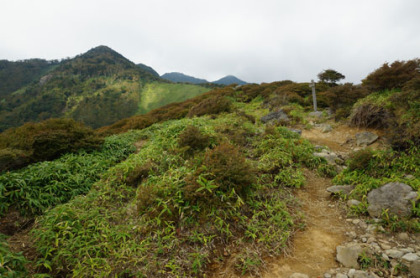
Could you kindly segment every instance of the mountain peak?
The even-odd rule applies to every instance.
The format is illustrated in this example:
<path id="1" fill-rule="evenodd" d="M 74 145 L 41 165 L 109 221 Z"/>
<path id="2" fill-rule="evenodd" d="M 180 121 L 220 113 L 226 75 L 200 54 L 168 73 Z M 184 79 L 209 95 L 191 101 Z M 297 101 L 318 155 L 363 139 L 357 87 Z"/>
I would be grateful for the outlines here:
<path id="1" fill-rule="evenodd" d="M 218 80 L 212 82 L 212 83 L 224 85 L 236 84 L 241 85 L 247 84 L 248 83 L 232 75 L 228 75 Z"/>

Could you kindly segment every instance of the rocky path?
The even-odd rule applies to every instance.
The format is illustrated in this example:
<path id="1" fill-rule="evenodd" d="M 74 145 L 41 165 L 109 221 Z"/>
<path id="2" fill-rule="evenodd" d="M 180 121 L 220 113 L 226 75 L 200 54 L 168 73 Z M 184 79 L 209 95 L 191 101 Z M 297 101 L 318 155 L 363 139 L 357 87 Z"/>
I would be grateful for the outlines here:
<path id="1" fill-rule="evenodd" d="M 339 267 L 336 257 L 336 247 L 345 242 L 351 240 L 348 236 L 353 228 L 345 219 L 345 211 L 340 206 L 339 202 L 332 200 L 330 194 L 325 190 L 332 185 L 331 179 L 319 177 L 314 173 L 310 171 L 306 171 L 305 175 L 307 180 L 307 184 L 305 188 L 297 192 L 297 197 L 303 205 L 302 209 L 306 217 L 306 229 L 296 234 L 294 238 L 291 252 L 280 259 L 274 260 L 270 263 L 268 270 L 263 277 L 268 278 L 287 278 L 296 273 L 303 273 L 311 277 L 323 277 L 325 272 L 330 269 Z M 345 156 L 352 151 L 354 142 L 350 139 L 361 130 L 340 126 L 329 132 L 322 132 L 323 126 L 319 128 L 314 128 L 310 130 L 303 130 L 302 137 L 309 140 L 315 145 L 325 146 L 335 153 Z"/>

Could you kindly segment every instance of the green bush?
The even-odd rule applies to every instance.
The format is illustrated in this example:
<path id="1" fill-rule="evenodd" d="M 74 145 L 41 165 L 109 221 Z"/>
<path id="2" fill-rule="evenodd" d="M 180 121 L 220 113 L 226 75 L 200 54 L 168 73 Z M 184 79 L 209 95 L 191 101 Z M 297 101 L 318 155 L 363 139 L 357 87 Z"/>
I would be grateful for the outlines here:
<path id="1" fill-rule="evenodd" d="M 396 93 L 390 96 L 389 100 L 393 105 L 394 109 L 393 113 L 397 116 L 395 120 L 388 130 L 389 135 L 392 144 L 395 149 L 405 150 L 410 148 L 413 146 L 418 146 L 420 143 L 420 88 L 418 88 L 420 81 L 416 80 L 412 80 L 413 82 L 409 82 L 402 92 Z"/>
<path id="2" fill-rule="evenodd" d="M 201 166 L 196 172 L 186 178 L 186 185 L 183 190 L 186 199 L 193 202 L 210 203 L 219 203 L 220 194 L 224 196 L 222 199 L 229 199 L 228 195 L 236 196 L 237 193 L 244 198 L 256 181 L 255 170 L 246 160 L 238 148 L 228 143 L 223 143 L 213 149 L 206 152 Z"/>
<path id="3" fill-rule="evenodd" d="M 362 171 L 370 168 L 370 164 L 371 162 L 374 158 L 374 154 L 373 150 L 372 150 L 368 148 L 357 151 L 351 154 L 348 163 L 348 168 L 350 171 L 354 171 L 358 170 Z"/>
<path id="4" fill-rule="evenodd" d="M 0 149 L 0 171 L 4 171 L 8 170 L 17 169 L 21 167 L 30 163 L 30 158 L 27 152 L 21 150 L 8 148 L 3 148 L 5 149 Z"/>
<path id="5" fill-rule="evenodd" d="M 218 189 L 228 194 L 233 188 L 237 194 L 243 194 L 256 182 L 255 171 L 245 158 L 238 148 L 228 143 L 222 143 L 222 144 L 207 152 L 206 153 L 203 163 L 206 172 L 210 175 L 210 179 L 215 181 L 219 187 Z"/>
<path id="6" fill-rule="evenodd" d="M 202 134 L 202 132 L 197 127 L 193 126 L 187 126 L 184 130 L 184 131 L 179 134 L 178 143 L 178 145 L 182 148 L 186 148 L 186 152 L 192 151 L 196 151 L 203 150 L 207 147 L 208 147 L 210 142 L 210 138 L 208 135 Z"/>
<path id="7" fill-rule="evenodd" d="M 2 161 L 5 168 L 0 168 L 0 171 L 15 169 L 24 166 L 28 163 L 54 159 L 65 153 L 75 152 L 81 149 L 88 151 L 98 149 L 103 143 L 103 139 L 99 137 L 89 128 L 71 119 L 50 119 L 40 123 L 28 123 L 20 127 L 10 129 L 0 134 L 0 149 L 4 149 Z M 16 156 L 26 156 L 28 159 L 20 159 Z M 11 161 L 6 161 L 8 156 Z"/>

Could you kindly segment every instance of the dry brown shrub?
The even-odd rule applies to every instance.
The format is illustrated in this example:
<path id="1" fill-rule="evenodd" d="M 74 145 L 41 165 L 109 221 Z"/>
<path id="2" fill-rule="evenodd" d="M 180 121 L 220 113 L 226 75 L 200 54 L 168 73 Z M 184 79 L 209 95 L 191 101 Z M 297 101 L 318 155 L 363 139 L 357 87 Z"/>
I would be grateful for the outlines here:
<path id="1" fill-rule="evenodd" d="M 387 109 L 376 104 L 370 103 L 366 103 L 356 107 L 353 111 L 350 117 L 350 124 L 357 127 L 378 128 L 386 128 L 390 126 L 390 122 L 392 118 L 391 114 Z"/>
<path id="2" fill-rule="evenodd" d="M 218 95 L 216 95 L 203 100 L 199 103 L 193 106 L 188 113 L 189 118 L 190 117 L 197 116 L 209 115 L 213 115 L 218 114 L 224 112 L 230 112 L 231 110 L 231 101 L 228 99 L 222 96 Z"/>

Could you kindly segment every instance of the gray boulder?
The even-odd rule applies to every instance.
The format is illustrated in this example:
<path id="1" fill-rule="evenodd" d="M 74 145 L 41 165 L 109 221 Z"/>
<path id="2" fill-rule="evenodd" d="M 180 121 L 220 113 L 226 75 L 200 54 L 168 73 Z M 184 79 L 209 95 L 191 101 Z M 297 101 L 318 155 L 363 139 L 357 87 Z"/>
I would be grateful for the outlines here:
<path id="1" fill-rule="evenodd" d="M 262 117 L 261 120 L 262 123 L 266 123 L 274 121 L 277 122 L 289 122 L 290 120 L 286 113 L 282 110 L 281 109 L 275 112 L 272 112 Z"/>
<path id="2" fill-rule="evenodd" d="M 389 215 L 396 215 L 402 217 L 411 215 L 412 201 L 416 201 L 417 193 L 411 187 L 406 184 L 397 182 L 391 182 L 371 191 L 368 195 L 368 212 L 371 217 L 381 217 L 382 211 L 388 209 Z"/>
<path id="3" fill-rule="evenodd" d="M 347 201 L 347 205 L 348 207 L 357 206 L 361 203 L 360 201 L 353 199 Z"/>
<path id="4" fill-rule="evenodd" d="M 335 186 L 328 187 L 326 190 L 332 194 L 344 194 L 348 195 L 354 188 L 354 186 L 352 185 L 333 185 Z"/>
<path id="5" fill-rule="evenodd" d="M 312 155 L 323 158 L 330 164 L 333 165 L 342 165 L 344 164 L 344 160 L 338 156 L 338 155 L 333 152 L 329 151 L 325 149 L 322 149 L 321 152 L 317 152 Z"/>
<path id="6" fill-rule="evenodd" d="M 413 262 L 409 269 L 412 275 L 416 278 L 420 278 L 420 260 Z"/>
<path id="7" fill-rule="evenodd" d="M 358 260 L 359 255 L 361 255 L 364 250 L 363 249 L 360 245 L 354 244 L 349 244 L 351 245 L 343 246 L 337 246 L 336 251 L 337 249 L 337 254 L 336 258 L 338 262 L 340 262 L 343 266 L 351 268 L 355 268 L 358 269 L 359 267 L 357 259 Z"/>
<path id="8" fill-rule="evenodd" d="M 375 134 L 371 132 L 360 132 L 362 133 L 358 133 L 354 136 L 356 136 L 356 142 L 357 146 L 367 146 L 373 143 L 379 138 L 378 135 Z"/>

